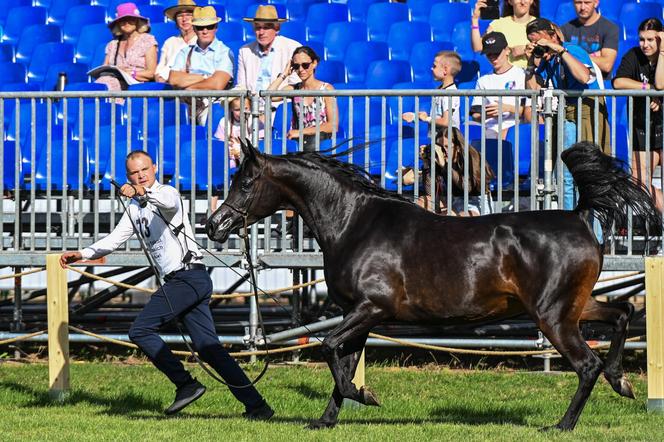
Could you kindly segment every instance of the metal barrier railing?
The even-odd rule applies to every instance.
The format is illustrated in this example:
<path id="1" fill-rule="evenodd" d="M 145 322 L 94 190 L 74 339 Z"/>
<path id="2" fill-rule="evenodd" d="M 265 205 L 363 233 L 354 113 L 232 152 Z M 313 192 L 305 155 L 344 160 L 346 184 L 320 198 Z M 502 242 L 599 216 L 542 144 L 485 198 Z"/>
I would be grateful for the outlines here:
<path id="1" fill-rule="evenodd" d="M 436 174 L 434 149 L 435 125 L 415 119 L 411 126 L 403 123 L 400 116 L 406 111 L 434 113 L 437 98 L 459 97 L 461 109 L 465 187 L 458 197 L 464 210 L 469 208 L 469 147 L 474 146 L 481 155 L 481 183 L 486 182 L 485 164 L 491 164 L 497 177 L 490 190 L 496 212 L 547 209 L 559 206 L 564 192 L 561 160 L 552 156 L 563 149 L 565 104 L 577 101 L 576 125 L 582 121 L 582 100 L 592 99 L 595 139 L 601 117 L 600 102 L 606 102 L 612 154 L 632 157 L 633 118 L 636 98 L 646 97 L 646 121 L 650 123 L 650 99 L 664 97 L 664 92 L 603 90 L 578 93 L 551 91 L 548 95 L 535 91 L 426 90 L 335 90 L 331 91 L 262 91 L 260 96 L 241 91 L 38 92 L 0 93 L 0 151 L 0 194 L 7 196 L 0 205 L 0 218 L 6 226 L 0 247 L 5 264 L 10 261 L 4 252 L 79 249 L 105 235 L 119 221 L 120 208 L 106 178 L 122 174 L 124 154 L 136 148 L 152 152 L 159 167 L 159 179 L 177 186 L 188 204 L 193 225 L 210 214 L 209 200 L 227 195 L 230 179 L 228 148 L 212 136 L 220 116 L 230 115 L 229 104 L 233 99 L 250 99 L 253 130 L 248 126 L 250 119 L 240 118 L 241 134 L 251 133 L 254 143 L 267 153 L 304 149 L 302 133 L 293 144 L 285 135 L 290 123 L 290 105 L 277 106 L 276 100 L 291 100 L 297 97 L 314 97 L 316 128 L 320 128 L 320 101 L 315 98 L 336 97 L 339 116 L 329 142 L 317 129 L 315 148 L 322 149 L 346 141 L 339 149 L 365 144 L 365 148 L 349 153 L 347 161 L 354 162 L 374 176 L 381 185 L 409 195 L 418 202 L 423 192 L 436 196 Z M 271 218 L 253 228 L 262 234 L 254 243 L 256 254 L 273 254 L 289 246 L 299 252 L 319 252 L 314 242 L 307 243 L 300 220 L 297 239 L 287 234 L 285 214 L 275 224 Z M 497 99 L 499 109 L 497 123 L 500 130 L 510 125 L 505 136 L 490 138 L 484 105 L 480 107 L 473 122 L 471 98 Z M 611 253 L 641 254 L 631 218 L 620 242 L 611 242 Z M 500 109 L 514 96 L 517 115 L 530 104 L 530 122 L 517 117 L 512 124 Z M 202 99 L 219 102 L 211 106 L 204 126 L 190 124 Z M 444 195 L 439 195 L 449 214 L 453 207 L 452 170 L 448 167 Z M 429 152 L 428 176 L 423 176 L 419 160 L 419 146 L 424 144 Z M 414 182 L 411 188 L 403 184 L 403 166 L 413 166 Z M 264 104 L 265 140 L 259 139 L 259 110 Z M 616 110 L 624 98 L 627 111 L 624 123 Z M 225 250 L 237 250 L 240 243 L 231 239 Z M 138 250 L 138 243 L 128 243 L 126 253 Z M 489 196 L 482 185 L 480 200 Z M 429 182 L 427 190 L 421 187 L 426 178 Z M 225 133 L 231 133 L 228 118 Z M 648 124 L 645 136 L 650 141 Z"/>

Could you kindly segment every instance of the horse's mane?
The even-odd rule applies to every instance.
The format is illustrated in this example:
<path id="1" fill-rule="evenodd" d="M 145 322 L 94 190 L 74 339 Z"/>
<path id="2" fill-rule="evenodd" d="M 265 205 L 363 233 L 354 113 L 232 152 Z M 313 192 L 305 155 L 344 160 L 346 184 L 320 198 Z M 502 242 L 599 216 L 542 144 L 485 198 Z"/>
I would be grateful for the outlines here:
<path id="1" fill-rule="evenodd" d="M 385 189 L 376 184 L 373 177 L 364 169 L 360 166 L 342 161 L 338 158 L 344 157 L 352 153 L 363 151 L 367 149 L 371 144 L 379 141 L 372 141 L 359 144 L 338 152 L 332 153 L 352 140 L 348 140 L 329 149 L 318 152 L 297 152 L 287 153 L 284 157 L 300 158 L 313 163 L 335 176 L 348 181 L 355 187 L 359 188 L 370 194 L 381 197 L 402 202 L 413 202 L 400 194 Z"/>

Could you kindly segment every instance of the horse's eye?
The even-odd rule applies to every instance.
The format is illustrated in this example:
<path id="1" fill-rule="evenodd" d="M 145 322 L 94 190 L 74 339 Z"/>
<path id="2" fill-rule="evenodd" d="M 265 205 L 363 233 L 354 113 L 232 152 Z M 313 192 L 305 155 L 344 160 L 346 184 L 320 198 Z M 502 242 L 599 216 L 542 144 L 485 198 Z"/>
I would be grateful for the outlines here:
<path id="1" fill-rule="evenodd" d="M 253 184 L 253 180 L 243 180 L 241 183 L 241 188 L 243 191 L 247 191 L 251 190 L 252 184 Z"/>

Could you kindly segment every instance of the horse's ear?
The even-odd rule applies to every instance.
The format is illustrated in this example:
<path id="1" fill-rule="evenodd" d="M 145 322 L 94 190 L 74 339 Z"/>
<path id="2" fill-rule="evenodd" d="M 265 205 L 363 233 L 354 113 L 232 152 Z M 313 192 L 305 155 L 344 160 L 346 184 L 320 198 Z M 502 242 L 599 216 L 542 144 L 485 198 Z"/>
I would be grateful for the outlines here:
<path id="1" fill-rule="evenodd" d="M 240 142 L 242 152 L 245 158 L 247 158 L 251 160 L 255 160 L 258 154 L 258 152 L 251 143 L 248 139 L 245 139 Z"/>

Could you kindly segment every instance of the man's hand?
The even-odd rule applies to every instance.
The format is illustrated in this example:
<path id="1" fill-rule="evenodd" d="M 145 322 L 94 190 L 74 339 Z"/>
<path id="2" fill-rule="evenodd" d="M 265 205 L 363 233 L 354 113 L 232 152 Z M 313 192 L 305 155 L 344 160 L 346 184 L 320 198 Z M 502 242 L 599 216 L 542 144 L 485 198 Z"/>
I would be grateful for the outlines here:
<path id="1" fill-rule="evenodd" d="M 146 192 L 144 187 L 139 185 L 125 184 L 120 188 L 120 193 L 124 196 L 128 198 L 132 198 L 138 196 L 143 196 Z"/>
<path id="2" fill-rule="evenodd" d="M 549 48 L 549 49 L 557 54 L 558 54 L 564 50 L 564 47 L 552 41 L 545 39 L 540 39 L 537 43 L 538 46 Z"/>
<path id="3" fill-rule="evenodd" d="M 499 114 L 499 103 L 491 103 L 485 106 L 485 112 L 487 117 L 493 118 L 497 118 Z M 515 111 L 514 106 L 509 104 L 503 103 L 502 108 L 502 113 L 514 113 Z"/>
<path id="4" fill-rule="evenodd" d="M 82 259 L 81 253 L 78 251 L 74 251 L 76 252 L 66 252 L 61 255 L 60 260 L 60 264 L 63 269 L 66 268 L 66 265 L 70 264 Z"/>

